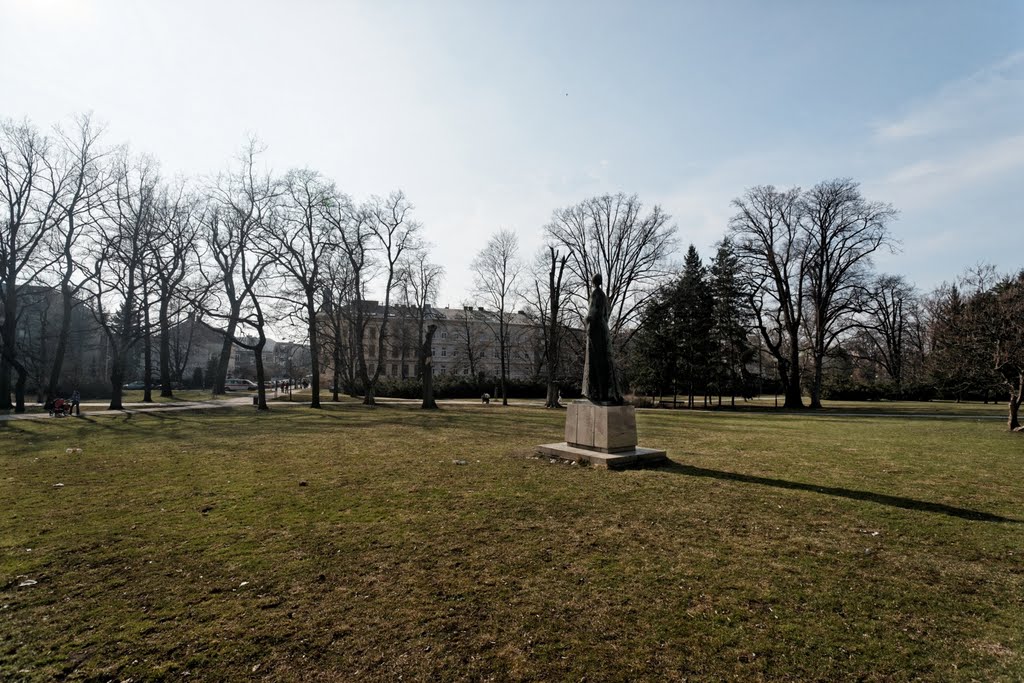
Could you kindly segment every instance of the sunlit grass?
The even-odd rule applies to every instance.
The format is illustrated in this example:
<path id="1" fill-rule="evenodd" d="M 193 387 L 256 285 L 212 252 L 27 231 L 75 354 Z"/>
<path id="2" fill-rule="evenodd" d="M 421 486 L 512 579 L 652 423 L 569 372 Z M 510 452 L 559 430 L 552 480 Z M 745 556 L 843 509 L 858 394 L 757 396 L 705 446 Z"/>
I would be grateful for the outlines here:
<path id="1" fill-rule="evenodd" d="M 675 464 L 656 469 L 612 473 L 534 459 L 533 446 L 559 439 L 565 414 L 536 408 L 460 405 L 429 413 L 408 406 L 367 409 L 352 401 L 318 410 L 276 402 L 268 415 L 250 409 L 9 422 L 0 427 L 0 556 L 0 679 L 43 681 L 58 678 L 212 680 L 261 677 L 271 680 L 683 680 L 1019 680 L 1024 674 L 1024 441 L 995 422 L 745 413 L 640 411 L 641 444 L 667 449 Z"/>

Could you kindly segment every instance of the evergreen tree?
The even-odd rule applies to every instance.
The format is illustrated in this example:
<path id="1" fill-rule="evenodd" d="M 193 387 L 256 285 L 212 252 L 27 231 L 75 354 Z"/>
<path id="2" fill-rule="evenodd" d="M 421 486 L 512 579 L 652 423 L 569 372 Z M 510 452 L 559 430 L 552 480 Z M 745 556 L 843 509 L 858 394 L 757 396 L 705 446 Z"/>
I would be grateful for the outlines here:
<path id="1" fill-rule="evenodd" d="M 631 373 L 631 382 L 635 390 L 648 394 L 653 398 L 664 396 L 666 389 L 673 387 L 678 359 L 678 345 L 674 336 L 671 304 L 674 288 L 671 284 L 660 287 L 648 301 L 642 313 L 639 328 L 630 345 L 631 353 L 630 363 Z"/>
<path id="2" fill-rule="evenodd" d="M 736 393 L 746 394 L 746 364 L 754 353 L 748 339 L 749 317 L 745 295 L 739 279 L 739 261 L 729 240 L 725 239 L 719 245 L 710 272 L 711 277 L 710 288 L 712 300 L 711 323 L 711 354 L 709 371 L 713 388 L 717 391 L 719 406 L 723 395 L 728 393 L 734 406 Z"/>
<path id="3" fill-rule="evenodd" d="M 682 273 L 674 288 L 672 303 L 674 331 L 678 346 L 678 386 L 686 391 L 687 407 L 693 408 L 697 390 L 701 391 L 706 403 L 713 349 L 711 334 L 713 323 L 713 300 L 706 270 L 695 247 L 691 244 L 686 254 Z"/>

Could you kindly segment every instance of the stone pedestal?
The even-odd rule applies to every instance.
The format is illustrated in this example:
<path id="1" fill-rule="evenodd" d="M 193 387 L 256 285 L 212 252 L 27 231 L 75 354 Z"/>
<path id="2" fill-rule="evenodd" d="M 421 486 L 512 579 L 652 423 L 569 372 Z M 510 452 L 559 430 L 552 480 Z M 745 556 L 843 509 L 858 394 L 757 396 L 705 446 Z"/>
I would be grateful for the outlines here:
<path id="1" fill-rule="evenodd" d="M 589 463 L 596 466 L 615 469 L 644 464 L 651 464 L 667 461 L 666 451 L 638 447 L 635 413 L 634 406 L 602 406 L 583 400 L 571 403 L 568 407 L 565 430 L 565 442 L 538 446 L 538 453 L 551 457 Z"/>
<path id="2" fill-rule="evenodd" d="M 571 403 L 568 407 L 565 430 L 565 441 L 570 446 L 607 453 L 613 453 L 627 451 L 635 448 L 637 444 L 635 410 L 633 406 L 600 406 L 585 400 Z"/>

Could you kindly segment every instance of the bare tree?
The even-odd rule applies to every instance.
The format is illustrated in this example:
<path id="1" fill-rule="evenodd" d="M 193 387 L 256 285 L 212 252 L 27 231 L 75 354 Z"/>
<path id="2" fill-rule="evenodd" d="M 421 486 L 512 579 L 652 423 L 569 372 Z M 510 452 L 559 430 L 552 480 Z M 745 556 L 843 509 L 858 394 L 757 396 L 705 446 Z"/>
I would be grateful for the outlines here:
<path id="1" fill-rule="evenodd" d="M 317 315 L 322 303 L 324 271 L 333 247 L 330 225 L 322 217 L 326 203 L 335 199 L 335 190 L 317 172 L 307 169 L 289 171 L 284 180 L 284 199 L 278 233 L 272 235 L 277 251 L 277 264 L 286 275 L 288 284 L 285 289 L 285 299 L 297 306 L 301 320 L 305 326 L 310 347 L 312 396 L 310 408 L 320 408 L 320 369 L 321 353 Z"/>
<path id="2" fill-rule="evenodd" d="M 479 327 L 486 316 L 485 312 L 474 309 L 470 302 L 466 301 L 462 305 L 462 310 L 457 314 L 456 323 L 452 329 L 453 340 L 464 361 L 460 360 L 459 365 L 466 369 L 472 377 L 476 378 L 478 374 L 480 361 L 485 357 L 487 350 L 487 345 L 479 336 Z"/>
<path id="3" fill-rule="evenodd" d="M 872 255 L 883 246 L 893 246 L 887 226 L 898 214 L 890 204 L 867 201 L 860 192 L 859 185 L 848 177 L 821 182 L 806 192 L 801 199 L 806 260 L 804 272 L 807 280 L 805 292 L 809 309 L 806 319 L 813 369 L 810 408 L 821 408 L 822 367 L 826 355 L 840 337 L 858 325 L 855 313 L 862 309 Z"/>
<path id="4" fill-rule="evenodd" d="M 493 318 L 488 318 L 488 322 L 493 328 L 497 340 L 500 360 L 500 389 L 503 406 L 508 404 L 506 386 L 508 374 L 511 320 L 519 295 L 519 281 L 522 270 L 522 264 L 518 255 L 518 239 L 515 233 L 507 229 L 498 231 L 478 254 L 471 265 L 475 276 L 475 289 L 480 298 L 488 302 L 495 312 Z"/>
<path id="5" fill-rule="evenodd" d="M 533 315 L 541 330 L 541 356 L 546 372 L 547 387 L 545 408 L 560 408 L 558 377 L 561 348 L 561 331 L 564 326 L 562 302 L 563 296 L 563 278 L 568 256 L 560 252 L 552 245 L 548 245 L 538 253 L 533 266 L 533 286 L 529 302 Z"/>
<path id="6" fill-rule="evenodd" d="M 175 377 L 180 380 L 180 370 L 172 372 L 182 365 L 180 358 L 177 363 L 172 353 L 172 339 L 171 320 L 178 317 L 184 307 L 188 306 L 193 294 L 185 288 L 186 278 L 198 268 L 197 241 L 200 235 L 202 222 L 201 205 L 196 197 L 187 193 L 183 182 L 174 187 L 163 187 L 154 210 L 155 228 L 150 257 L 158 309 L 157 318 L 160 348 L 159 352 L 161 397 L 173 397 L 172 381 Z"/>
<path id="7" fill-rule="evenodd" d="M 385 277 L 383 309 L 377 336 L 377 363 L 374 373 L 365 384 L 365 403 L 372 405 L 377 383 L 384 367 L 383 363 L 388 342 L 388 325 L 391 312 L 391 302 L 392 294 L 401 270 L 400 265 L 407 253 L 421 249 L 419 237 L 422 225 L 409 217 L 413 207 L 401 191 L 395 191 L 386 198 L 373 197 L 370 204 L 370 227 L 378 243 L 377 247 Z"/>
<path id="8" fill-rule="evenodd" d="M 320 329 L 320 337 L 323 341 L 321 348 L 325 361 L 332 373 L 333 384 L 331 389 L 333 401 L 338 401 L 342 385 L 352 388 L 355 383 L 355 369 L 356 365 L 355 346 L 351 343 L 353 326 L 349 324 L 345 302 L 351 302 L 355 298 L 351 295 L 352 277 L 347 257 L 339 251 L 332 254 L 328 260 L 324 272 L 323 293 L 323 305 L 321 313 L 317 318 Z"/>
<path id="9" fill-rule="evenodd" d="M 3 320 L 0 324 L 0 409 L 15 408 L 16 412 L 25 412 L 24 396 L 28 370 L 19 359 L 16 331 L 19 299 L 25 288 L 34 282 L 48 263 L 43 255 L 43 247 L 57 209 L 53 192 L 47 193 L 42 186 L 45 181 L 46 158 L 50 153 L 51 142 L 28 122 L 1 121 L 0 126 L 0 210 L 4 214 L 0 221 L 0 304 L 3 308 Z M 15 401 L 12 407 L 10 393 L 11 371 L 16 372 Z"/>
<path id="10" fill-rule="evenodd" d="M 385 366 L 384 360 L 389 340 L 389 324 L 392 311 L 392 297 L 400 275 L 400 265 L 406 253 L 419 249 L 418 235 L 422 226 L 410 216 L 413 207 L 401 191 L 395 191 L 386 198 L 374 197 L 361 213 L 365 217 L 372 247 L 376 251 L 383 279 L 383 304 L 376 322 L 375 366 L 371 375 L 364 357 L 359 364 L 364 393 L 364 404 L 375 405 L 376 386 Z M 365 356 L 362 342 L 359 347 Z"/>
<path id="11" fill-rule="evenodd" d="M 601 273 L 604 277 L 611 312 L 610 329 L 613 337 L 623 346 L 631 335 L 622 333 L 633 326 L 655 285 L 671 271 L 670 259 L 675 247 L 675 226 L 670 224 L 670 218 L 657 204 L 647 213 L 637 195 L 618 194 L 590 198 L 576 205 L 554 211 L 551 221 L 544 230 L 556 246 L 565 247 L 571 277 L 567 285 L 580 319 L 584 317 L 590 292 L 590 283 L 594 274 Z"/>
<path id="12" fill-rule="evenodd" d="M 1009 394 L 1007 427 L 1010 431 L 1023 432 L 1018 413 L 1024 397 L 1024 270 L 1015 276 L 1003 278 L 991 291 L 992 298 L 993 320 L 998 321 L 994 330 L 995 339 L 993 358 L 995 367 L 1004 382 Z"/>
<path id="13" fill-rule="evenodd" d="M 354 392 L 357 379 L 365 387 L 369 380 L 366 343 L 367 329 L 373 314 L 366 299 L 367 284 L 373 277 L 375 266 L 372 249 L 373 234 L 370 225 L 370 214 L 366 207 L 354 207 L 347 196 L 337 194 L 324 203 L 322 215 L 332 229 L 332 239 L 340 248 L 332 264 L 332 291 L 335 295 L 333 303 L 336 319 L 334 323 L 335 367 L 339 368 L 347 355 L 348 386 Z M 341 353 L 347 348 L 348 354 Z"/>
<path id="14" fill-rule="evenodd" d="M 205 212 L 203 226 L 207 254 L 211 264 L 203 272 L 207 287 L 216 291 L 217 297 L 205 311 L 208 316 L 221 320 L 225 323 L 224 339 L 213 383 L 213 394 L 225 394 L 225 381 L 232 350 L 237 338 L 236 329 L 242 314 L 242 307 L 252 298 L 248 286 L 255 286 L 255 282 L 248 283 L 242 276 L 243 270 L 251 276 L 255 269 L 245 262 L 246 254 L 254 248 L 260 229 L 267 222 L 279 194 L 279 187 L 269 173 L 260 173 L 256 167 L 256 159 L 263 150 L 262 144 L 251 138 L 239 158 L 239 165 L 233 172 L 220 176 L 210 191 L 210 205 Z"/>
<path id="15" fill-rule="evenodd" d="M 133 161 L 126 151 L 122 151 L 114 163 L 114 179 L 109 198 L 103 205 L 104 216 L 94 237 L 91 286 L 93 313 L 103 332 L 108 348 L 111 392 L 110 410 L 122 410 L 122 386 L 135 348 L 143 336 L 144 318 L 148 315 L 144 290 L 146 272 L 143 266 L 150 248 L 157 190 L 159 180 L 155 161 L 145 157 Z"/>
<path id="16" fill-rule="evenodd" d="M 401 303 L 413 311 L 416 328 L 415 348 L 420 349 L 423 344 L 427 320 L 432 319 L 431 310 L 436 301 L 444 273 L 444 267 L 429 262 L 429 253 L 425 244 L 411 253 L 402 265 L 399 277 L 401 289 Z M 417 376 L 422 377 L 423 368 L 421 359 L 417 358 Z M 401 363 L 405 364 L 405 345 L 403 345 Z"/>
<path id="17" fill-rule="evenodd" d="M 906 362 L 919 317 L 916 291 L 903 276 L 883 274 L 876 277 L 867 293 L 865 310 L 859 325 L 864 333 L 860 336 L 868 350 L 867 358 L 884 369 L 894 384 L 897 396 L 901 394 L 905 378 Z"/>
<path id="18" fill-rule="evenodd" d="M 94 225 L 95 218 L 102 214 L 100 205 L 114 177 L 106 161 L 113 151 L 101 146 L 103 128 L 96 125 L 89 114 L 76 117 L 74 129 L 68 132 L 57 128 L 58 146 L 57 153 L 48 167 L 51 191 L 58 209 L 54 219 L 54 229 L 50 243 L 53 254 L 53 266 L 61 295 L 60 321 L 45 393 L 47 402 L 55 397 L 62 373 L 70 339 L 74 308 L 80 304 L 87 274 L 78 266 L 88 259 L 81 251 L 84 232 Z"/>
<path id="19" fill-rule="evenodd" d="M 733 200 L 732 204 L 737 211 L 730 221 L 729 231 L 745 276 L 744 288 L 748 293 L 758 329 L 769 353 L 775 359 L 780 379 L 784 387 L 786 408 L 803 408 L 800 369 L 800 337 L 803 320 L 803 294 L 807 256 L 807 248 L 801 225 L 803 207 L 799 188 L 781 191 L 772 186 L 758 186 L 747 190 L 743 197 Z"/>
<path id="20" fill-rule="evenodd" d="M 278 245 L 273 236 L 281 230 L 274 224 L 279 218 L 273 204 L 262 214 L 254 232 L 251 248 L 244 251 L 239 261 L 237 274 L 244 297 L 236 329 L 255 334 L 238 335 L 232 340 L 235 345 L 253 352 L 257 387 L 257 410 L 264 411 L 269 409 L 266 399 L 266 380 L 263 353 L 267 342 L 266 329 L 268 320 L 264 307 L 264 299 L 272 298 L 267 293 L 275 290 L 275 281 L 267 275 L 278 257 Z"/>

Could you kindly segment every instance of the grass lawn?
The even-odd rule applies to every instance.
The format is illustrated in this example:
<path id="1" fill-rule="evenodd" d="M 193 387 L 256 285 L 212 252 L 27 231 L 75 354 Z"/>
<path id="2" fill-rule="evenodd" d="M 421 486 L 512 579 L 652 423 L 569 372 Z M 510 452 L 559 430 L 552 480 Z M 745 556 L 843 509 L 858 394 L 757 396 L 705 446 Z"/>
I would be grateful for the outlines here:
<path id="1" fill-rule="evenodd" d="M 276 402 L 268 415 L 241 408 L 226 411 L 104 415 L 72 420 L 12 421 L 0 428 L 0 680 L 473 680 L 618 681 L 645 680 L 1022 680 L 1024 669 L 1024 439 L 991 420 L 935 420 L 739 412 L 640 411 L 640 443 L 667 449 L 675 464 L 656 469 L 610 473 L 532 458 L 534 445 L 560 440 L 564 414 L 538 408 L 461 405 L 426 413 L 405 405 L 371 409 L 352 403 L 330 404 L 320 411 Z"/>
<path id="2" fill-rule="evenodd" d="M 917 415 L 943 415 L 963 417 L 974 416 L 991 416 L 1006 419 L 1008 408 L 1006 402 L 996 403 L 983 403 L 979 401 L 964 401 L 959 403 L 948 400 L 920 401 L 846 401 L 822 400 L 823 408 L 817 413 L 851 414 L 902 414 L 910 416 Z M 740 412 L 787 412 L 782 407 L 784 397 L 779 396 L 777 406 L 773 395 L 765 395 L 746 401 L 737 398 L 735 406 L 729 406 L 729 398 L 724 398 L 722 410 L 734 410 Z M 804 396 L 804 405 L 811 403 L 809 397 Z M 678 410 L 685 410 L 681 400 Z M 712 405 L 709 409 L 716 410 L 720 409 Z M 698 401 L 698 410 L 703 403 Z"/>
<path id="3" fill-rule="evenodd" d="M 151 390 L 151 396 L 154 403 L 221 400 L 245 394 L 238 392 L 214 396 L 210 390 L 174 390 L 171 398 L 161 397 L 159 388 Z M 122 396 L 122 403 L 139 403 L 143 401 L 144 394 L 143 390 L 124 390 Z M 93 403 L 109 403 L 109 398 L 105 399 L 91 399 L 86 402 Z"/>

